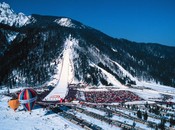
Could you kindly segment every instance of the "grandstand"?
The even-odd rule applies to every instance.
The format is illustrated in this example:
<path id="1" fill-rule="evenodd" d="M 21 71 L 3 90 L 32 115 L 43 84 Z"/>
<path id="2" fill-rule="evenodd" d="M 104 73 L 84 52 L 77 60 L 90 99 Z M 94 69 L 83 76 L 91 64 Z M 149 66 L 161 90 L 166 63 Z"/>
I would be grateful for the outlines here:
<path id="1" fill-rule="evenodd" d="M 82 101 L 93 103 L 119 103 L 124 102 L 139 101 L 143 100 L 143 99 L 134 93 L 127 90 L 114 90 L 94 91 L 96 90 L 92 91 L 93 90 L 89 91 L 85 91 L 81 90 L 79 92 L 78 90 L 76 95 L 77 99 L 78 99 Z"/>

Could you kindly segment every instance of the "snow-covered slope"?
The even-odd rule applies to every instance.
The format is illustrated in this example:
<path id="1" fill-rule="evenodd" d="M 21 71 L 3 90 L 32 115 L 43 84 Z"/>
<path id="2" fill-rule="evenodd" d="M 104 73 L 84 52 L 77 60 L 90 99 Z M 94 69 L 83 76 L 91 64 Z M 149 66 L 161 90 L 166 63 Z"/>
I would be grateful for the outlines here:
<path id="1" fill-rule="evenodd" d="M 66 18 L 62 17 L 64 18 L 59 18 L 53 21 L 56 23 L 61 26 L 65 27 L 74 28 L 79 28 L 80 29 L 85 28 L 85 26 L 80 24 L 80 25 L 75 24 L 70 18 Z"/>
<path id="2" fill-rule="evenodd" d="M 73 44 L 76 44 L 76 40 L 75 39 L 71 39 L 71 36 L 69 36 L 69 38 L 65 40 L 65 45 L 63 53 L 63 57 L 61 62 L 62 62 L 60 67 L 59 70 L 61 70 L 59 76 L 58 78 L 57 76 L 58 81 L 57 79 L 56 87 L 46 96 L 44 100 L 50 101 L 53 100 L 60 100 L 61 98 L 64 99 L 68 91 L 68 89 L 67 88 L 69 83 L 71 83 L 74 78 L 73 71 L 74 71 L 71 64 L 72 64 L 72 56 L 71 58 L 72 50 L 71 51 Z"/>
<path id="3" fill-rule="evenodd" d="M 74 27 L 75 26 L 71 21 L 71 19 L 65 18 L 60 18 L 62 19 L 57 19 L 53 22 L 55 22 L 61 26 L 68 27 Z"/>
<path id="4" fill-rule="evenodd" d="M 53 112 L 45 110 L 42 108 L 35 106 L 34 110 L 33 108 L 31 115 L 29 112 L 25 112 L 22 106 L 20 106 L 16 112 L 9 108 L 7 102 L 10 98 L 9 97 L 5 97 L 0 95 L 0 126 L 1 130 L 41 130 L 63 130 L 79 130 L 82 128 L 70 122 L 57 114 L 54 114 Z"/>
<path id="5" fill-rule="evenodd" d="M 32 15 L 31 17 L 23 17 L 24 23 L 19 25 L 22 26 L 27 25 L 16 32 L 14 31 L 16 28 L 3 26 L 5 28 L 0 29 L 0 33 L 2 41 L 0 41 L 0 47 L 3 48 L 1 52 L 8 50 L 9 53 L 2 53 L 0 68 L 0 83 L 5 84 L 11 84 L 15 86 L 19 84 L 22 85 L 34 86 L 54 82 L 54 87 L 60 79 L 60 74 L 65 67 L 61 68 L 64 59 L 67 55 L 71 56 L 70 65 L 73 70 L 72 78 L 78 82 L 84 82 L 84 83 L 96 86 L 112 86 L 121 87 L 130 86 L 138 87 L 145 86 L 144 82 L 148 82 L 167 85 L 171 86 L 175 86 L 174 68 L 175 60 L 175 47 L 168 47 L 156 44 L 140 44 L 122 39 L 115 39 L 99 31 L 84 25 L 81 23 L 70 18 L 53 16 Z M 6 16 L 0 22 L 4 21 L 6 24 L 15 25 L 17 20 L 15 20 L 14 16 L 19 17 L 10 8 L 6 3 L 1 4 L 1 9 L 3 9 L 1 17 Z M 75 44 L 71 48 L 66 50 L 65 47 L 67 43 L 71 43 Z M 10 48 L 7 43 L 13 41 L 13 44 Z M 70 42 L 65 42 L 69 37 L 71 35 Z M 4 13 L 4 9 L 10 17 Z M 165 58 L 161 58 L 163 54 Z M 68 62 L 63 66 L 67 66 Z M 10 20 L 3 20 L 8 18 Z M 72 50 L 69 53 L 68 50 Z M 74 39 L 75 43 L 72 39 Z"/>

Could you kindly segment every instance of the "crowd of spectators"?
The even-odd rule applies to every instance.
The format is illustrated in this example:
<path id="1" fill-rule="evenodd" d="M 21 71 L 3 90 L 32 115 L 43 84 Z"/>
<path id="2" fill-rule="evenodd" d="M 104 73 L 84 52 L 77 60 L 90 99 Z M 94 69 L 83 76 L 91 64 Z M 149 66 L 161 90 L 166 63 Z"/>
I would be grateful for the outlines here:
<path id="1" fill-rule="evenodd" d="M 84 92 L 85 96 L 86 102 L 97 103 L 111 103 L 120 102 L 118 103 L 124 102 L 135 101 L 139 101 L 144 100 L 137 95 L 132 92 L 124 90 L 120 90 L 118 91 L 88 91 Z"/>

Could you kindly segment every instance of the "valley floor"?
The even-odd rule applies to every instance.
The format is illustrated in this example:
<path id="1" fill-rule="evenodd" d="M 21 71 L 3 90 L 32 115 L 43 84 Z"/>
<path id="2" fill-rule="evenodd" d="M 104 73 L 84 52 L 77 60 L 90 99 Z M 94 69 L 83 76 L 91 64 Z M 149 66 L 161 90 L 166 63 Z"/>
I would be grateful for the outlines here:
<path id="1" fill-rule="evenodd" d="M 25 111 L 21 105 L 15 112 L 8 107 L 8 100 L 12 98 L 7 96 L 3 94 L 6 90 L 0 90 L 0 128 L 3 130 L 15 130 L 13 129 L 20 130 L 78 130 L 90 128 L 94 130 L 117 130 L 125 128 L 132 129 L 134 128 L 140 130 L 149 130 L 153 129 L 158 128 L 158 124 L 160 124 L 162 119 L 165 119 L 165 129 L 170 129 L 170 123 L 169 121 L 171 117 L 175 120 L 175 116 L 171 116 L 175 114 L 174 105 L 170 106 L 162 105 L 158 104 L 153 101 L 149 101 L 147 100 L 154 99 L 159 99 L 163 94 L 168 93 L 168 89 L 163 92 L 163 89 L 161 89 L 161 92 L 147 89 L 141 89 L 129 88 L 124 90 L 129 90 L 137 94 L 141 97 L 145 99 L 145 101 L 126 102 L 126 103 L 122 105 L 117 104 L 110 104 L 105 107 L 102 105 L 97 105 L 85 103 L 84 105 L 77 103 L 79 104 L 71 103 L 74 105 L 68 109 L 61 112 L 55 113 L 52 110 L 59 107 L 57 105 L 50 109 L 43 109 L 40 105 L 35 105 L 35 106 L 31 113 Z M 160 114 L 156 114 L 150 111 L 150 109 L 155 109 L 158 105 Z M 137 113 L 139 109 L 142 113 L 142 119 L 138 118 Z M 143 116 L 146 111 L 148 114 L 148 119 L 146 120 L 143 119 Z M 170 101 L 175 102 L 175 96 L 169 92 L 169 94 L 174 98 Z M 13 89 L 9 92 L 14 92 L 22 88 L 17 89 Z M 144 107 L 147 101 L 150 107 Z M 175 127 L 171 126 L 172 129 L 175 129 Z"/>

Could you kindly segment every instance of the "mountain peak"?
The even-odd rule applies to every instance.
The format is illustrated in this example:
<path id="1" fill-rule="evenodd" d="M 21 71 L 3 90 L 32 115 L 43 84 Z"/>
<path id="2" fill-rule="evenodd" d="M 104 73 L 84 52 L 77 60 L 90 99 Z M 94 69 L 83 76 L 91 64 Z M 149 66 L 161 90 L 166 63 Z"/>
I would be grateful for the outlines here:
<path id="1" fill-rule="evenodd" d="M 2 5 L 0 2 L 0 8 L 9 9 L 10 9 L 10 5 L 4 2 L 2 2 Z"/>
<path id="2" fill-rule="evenodd" d="M 74 28 L 78 28 L 81 29 L 85 27 L 81 24 L 79 25 L 78 25 L 71 19 L 70 18 L 62 17 L 63 18 L 59 18 L 53 21 L 55 22 L 61 26 L 66 27 Z"/>
<path id="3" fill-rule="evenodd" d="M 73 26 L 73 22 L 72 24 L 71 19 L 67 18 L 60 18 L 62 19 L 57 19 L 53 22 L 55 22 L 61 26 L 68 27 L 72 27 Z"/>
<path id="4" fill-rule="evenodd" d="M 30 18 L 24 14 L 22 13 L 20 13 L 16 14 L 10 7 L 10 5 L 4 2 L 2 3 L 0 3 L 0 23 L 6 24 L 10 26 L 22 27 L 22 26 L 26 24 L 26 23 Z"/>
<path id="5" fill-rule="evenodd" d="M 35 15 L 27 16 L 24 14 L 20 12 L 21 13 L 16 13 L 11 9 L 10 5 L 4 2 L 3 2 L 1 3 L 0 4 L 0 23 L 5 24 L 10 26 L 21 27 L 31 23 L 35 23 L 41 25 L 42 23 L 45 24 L 52 24 L 54 23 L 60 26 L 65 27 L 81 29 L 85 28 L 85 26 L 81 23 L 77 21 L 70 18 L 64 17 L 51 16 L 47 16 Z M 37 21 L 38 23 L 35 22 Z M 46 22 L 43 22 L 44 21 Z"/>

